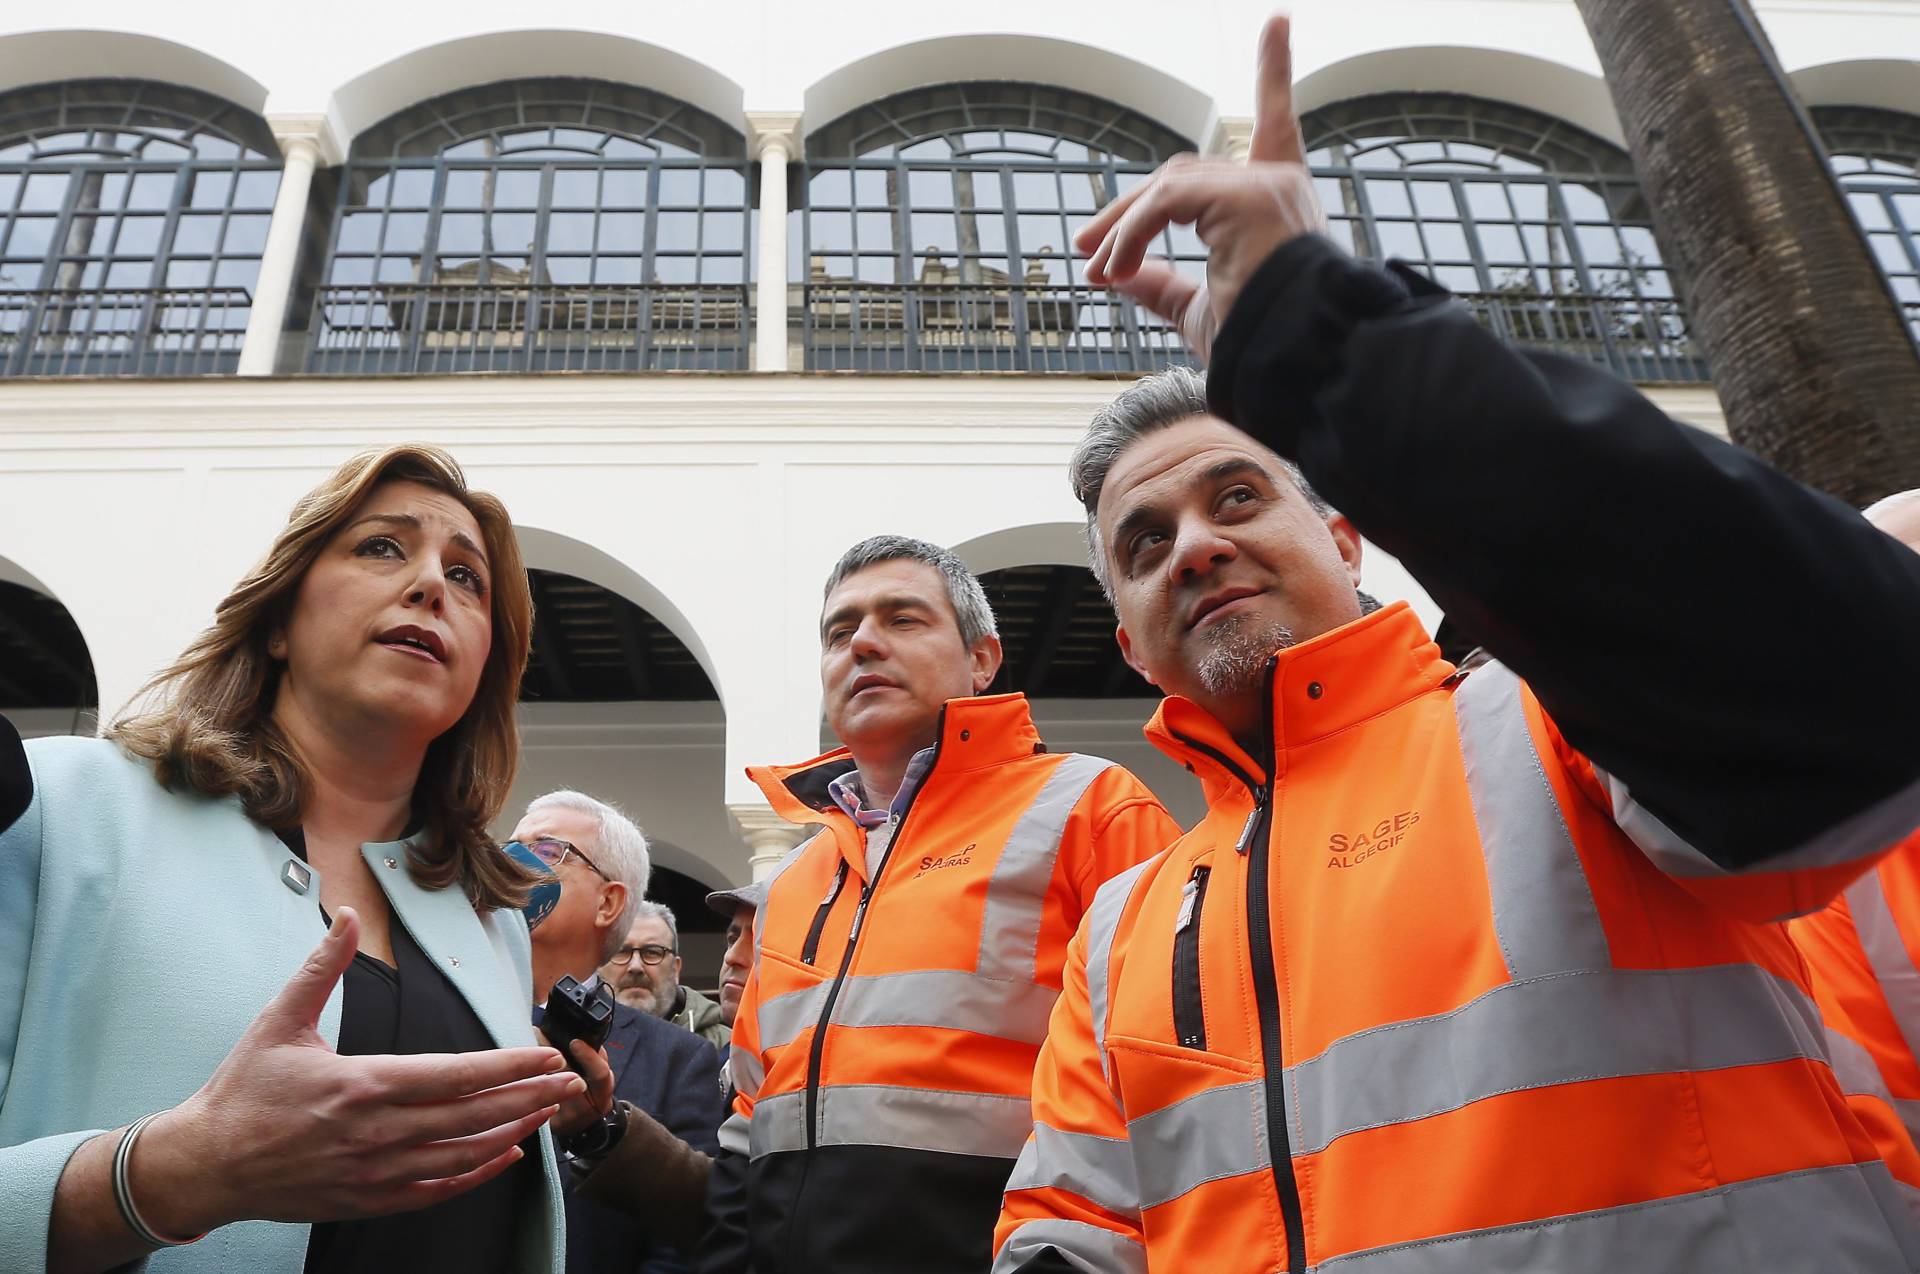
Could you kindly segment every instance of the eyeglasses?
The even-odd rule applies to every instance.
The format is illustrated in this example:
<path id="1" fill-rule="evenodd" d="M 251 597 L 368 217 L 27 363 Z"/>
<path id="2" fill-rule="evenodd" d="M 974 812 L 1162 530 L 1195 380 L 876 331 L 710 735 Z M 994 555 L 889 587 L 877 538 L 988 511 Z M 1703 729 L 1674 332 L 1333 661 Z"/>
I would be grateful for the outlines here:
<path id="1" fill-rule="evenodd" d="M 637 956 L 642 963 L 649 967 L 657 966 L 674 953 L 672 948 L 656 944 L 649 944 L 641 946 L 625 946 L 618 950 L 607 963 L 625 968 Z"/>
<path id="2" fill-rule="evenodd" d="M 526 848 L 550 868 L 557 870 L 570 855 L 575 856 L 604 880 L 611 882 L 611 878 L 582 851 L 572 843 L 554 838 L 541 837 L 526 843 Z"/>

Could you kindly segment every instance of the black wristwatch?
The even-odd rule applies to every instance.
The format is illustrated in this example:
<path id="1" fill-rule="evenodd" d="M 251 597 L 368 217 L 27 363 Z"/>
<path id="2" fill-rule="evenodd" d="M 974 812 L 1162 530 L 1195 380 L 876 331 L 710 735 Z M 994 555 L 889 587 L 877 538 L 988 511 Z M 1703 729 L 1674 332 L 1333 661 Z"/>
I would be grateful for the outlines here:
<path id="1" fill-rule="evenodd" d="M 617 1101 L 611 1109 L 587 1127 L 563 1140 L 561 1147 L 567 1154 L 577 1159 L 597 1160 L 613 1150 L 625 1135 L 628 1127 L 628 1116 L 625 1103 Z"/>

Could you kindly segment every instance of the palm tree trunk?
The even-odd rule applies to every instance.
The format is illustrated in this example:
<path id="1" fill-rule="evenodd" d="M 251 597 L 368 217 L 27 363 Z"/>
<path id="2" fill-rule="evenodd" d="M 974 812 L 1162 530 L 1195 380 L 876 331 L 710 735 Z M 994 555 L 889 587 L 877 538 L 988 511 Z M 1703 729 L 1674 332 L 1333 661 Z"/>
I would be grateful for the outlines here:
<path id="1" fill-rule="evenodd" d="M 1674 266 L 1693 337 L 1704 345 L 1733 439 L 1796 477 L 1857 505 L 1920 483 L 1920 355 L 1835 179 L 1804 109 L 1793 95 L 1747 0 L 1576 0 L 1599 55 L 1668 264 Z"/>

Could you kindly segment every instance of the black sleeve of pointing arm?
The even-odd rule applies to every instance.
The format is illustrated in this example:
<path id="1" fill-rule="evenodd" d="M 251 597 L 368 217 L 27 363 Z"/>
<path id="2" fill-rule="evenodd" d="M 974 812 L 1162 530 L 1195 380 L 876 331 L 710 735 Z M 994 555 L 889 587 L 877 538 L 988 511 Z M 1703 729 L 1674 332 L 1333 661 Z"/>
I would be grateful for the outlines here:
<path id="1" fill-rule="evenodd" d="M 692 1269 L 698 1274 L 747 1274 L 750 1268 L 750 1248 L 748 1232 L 748 1175 L 749 1157 L 723 1149 L 714 1159 L 708 1180 L 707 1206 L 709 1225 L 691 1261 Z"/>
<path id="2" fill-rule="evenodd" d="M 0 833 L 11 827 L 30 806 L 33 794 L 32 775 L 19 732 L 5 716 L 0 716 Z"/>
<path id="3" fill-rule="evenodd" d="M 1299 465 L 1314 486 L 1373 542 L 1399 559 L 1462 628 L 1528 681 L 1570 743 L 1630 788 L 1636 800 L 1723 867 L 1747 866 L 1793 849 L 1852 815 L 1896 798 L 1920 781 L 1920 556 L 1873 528 L 1845 505 L 1796 483 L 1743 450 L 1671 420 L 1630 386 L 1587 362 L 1505 347 L 1435 285 L 1401 267 L 1390 273 L 1355 261 L 1322 238 L 1286 243 L 1257 272 L 1230 314 L 1212 355 L 1211 408 Z"/>

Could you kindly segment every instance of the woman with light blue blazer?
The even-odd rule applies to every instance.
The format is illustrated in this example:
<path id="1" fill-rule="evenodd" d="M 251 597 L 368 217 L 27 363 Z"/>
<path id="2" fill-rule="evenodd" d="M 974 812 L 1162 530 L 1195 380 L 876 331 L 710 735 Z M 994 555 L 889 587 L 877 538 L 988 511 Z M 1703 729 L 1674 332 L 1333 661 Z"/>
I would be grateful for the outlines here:
<path id="1" fill-rule="evenodd" d="M 453 460 L 433 447 L 407 446 L 355 458 L 299 502 L 264 562 L 220 604 L 212 625 L 102 739 L 0 740 L 0 791 L 23 793 L 10 821 L 0 799 L 0 1271 L 94 1271 L 143 1262 L 153 1270 L 262 1274 L 357 1270 L 561 1271 L 564 1223 L 549 1121 L 584 1124 L 596 1102 L 529 1027 L 529 939 L 518 908 L 533 878 L 488 840 L 518 759 L 514 706 L 529 647 L 532 601 L 508 516 L 496 498 L 469 489 Z"/>

